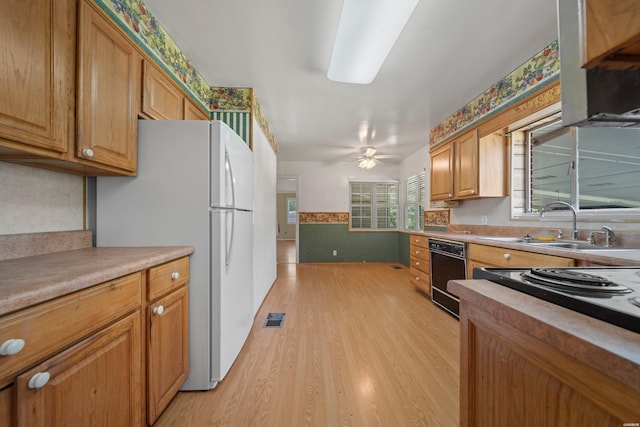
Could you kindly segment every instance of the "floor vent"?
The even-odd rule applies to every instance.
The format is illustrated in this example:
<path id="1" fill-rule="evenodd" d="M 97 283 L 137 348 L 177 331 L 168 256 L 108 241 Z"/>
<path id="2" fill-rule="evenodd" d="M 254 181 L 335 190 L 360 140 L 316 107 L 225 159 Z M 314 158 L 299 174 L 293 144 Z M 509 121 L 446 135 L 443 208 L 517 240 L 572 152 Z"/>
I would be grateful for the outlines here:
<path id="1" fill-rule="evenodd" d="M 285 315 L 285 313 L 269 313 L 263 326 L 265 328 L 281 328 L 283 324 Z"/>
<path id="2" fill-rule="evenodd" d="M 403 269 L 403 267 L 401 266 L 395 265 L 391 267 L 394 269 Z"/>

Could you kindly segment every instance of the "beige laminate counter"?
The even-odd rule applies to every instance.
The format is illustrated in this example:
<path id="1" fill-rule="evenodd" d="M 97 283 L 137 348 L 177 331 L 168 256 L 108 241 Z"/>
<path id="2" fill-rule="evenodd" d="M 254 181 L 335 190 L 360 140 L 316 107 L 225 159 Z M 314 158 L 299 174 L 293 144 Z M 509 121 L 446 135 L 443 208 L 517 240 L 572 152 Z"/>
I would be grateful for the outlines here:
<path id="1" fill-rule="evenodd" d="M 627 251 L 619 252 L 613 250 L 605 255 L 602 253 L 608 250 L 604 249 L 596 254 L 573 249 L 548 247 L 516 242 L 507 242 L 485 239 L 486 235 L 482 235 L 455 233 L 435 231 L 427 231 L 425 232 L 412 232 L 409 234 L 414 234 L 454 241 L 481 244 L 481 245 L 499 247 L 508 249 L 525 251 L 543 254 L 558 256 L 608 265 L 640 265 L 640 249 L 631 253 Z"/>
<path id="2" fill-rule="evenodd" d="M 449 282 L 448 286 L 460 299 L 462 304 L 470 304 L 480 308 L 502 323 L 510 325 L 543 342 L 606 375 L 640 392 L 640 334 L 619 327 L 525 294 L 486 280 L 455 280 Z"/>
<path id="3" fill-rule="evenodd" d="M 175 247 L 93 247 L 0 261 L 0 316 L 11 312 L 99 284 L 134 272 L 143 270 L 193 253 L 195 248 L 188 246 L 177 246 Z"/>

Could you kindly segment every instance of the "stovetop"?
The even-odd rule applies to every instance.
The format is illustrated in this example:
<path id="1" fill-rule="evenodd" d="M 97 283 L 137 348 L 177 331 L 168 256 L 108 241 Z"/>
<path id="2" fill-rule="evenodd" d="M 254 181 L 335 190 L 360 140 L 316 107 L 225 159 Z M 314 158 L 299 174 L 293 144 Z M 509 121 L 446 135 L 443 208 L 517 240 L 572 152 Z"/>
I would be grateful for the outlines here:
<path id="1" fill-rule="evenodd" d="M 588 268 L 477 268 L 473 270 L 473 279 L 486 279 L 533 296 L 559 305 L 618 326 L 640 333 L 640 267 L 592 267 Z"/>

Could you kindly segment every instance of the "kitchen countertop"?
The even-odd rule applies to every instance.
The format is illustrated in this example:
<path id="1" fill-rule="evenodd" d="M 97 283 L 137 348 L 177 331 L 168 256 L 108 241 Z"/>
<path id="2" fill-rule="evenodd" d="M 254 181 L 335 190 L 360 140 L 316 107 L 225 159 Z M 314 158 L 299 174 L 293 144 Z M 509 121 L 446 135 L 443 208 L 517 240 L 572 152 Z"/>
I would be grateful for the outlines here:
<path id="1" fill-rule="evenodd" d="M 169 247 L 92 247 L 0 261 L 0 316 L 5 314 L 86 288 L 191 254 L 194 252 L 194 248 L 189 246 Z"/>
<path id="2" fill-rule="evenodd" d="M 631 265 L 633 266 L 640 265 L 640 249 L 634 248 L 628 249 L 637 249 L 637 251 L 629 252 L 627 251 L 621 252 L 604 248 L 596 253 L 583 251 L 574 249 L 532 245 L 527 243 L 517 242 L 508 242 L 485 239 L 482 237 L 501 237 L 499 236 L 494 236 L 448 232 L 442 231 L 427 231 L 423 232 L 411 232 L 410 234 L 420 235 L 454 241 L 472 243 L 503 248 L 557 256 L 597 263 L 608 265 Z M 599 249 L 596 245 L 593 249 Z"/>
<path id="3" fill-rule="evenodd" d="M 563 353 L 572 355 L 575 359 L 640 392 L 640 334 L 616 326 L 525 294 L 486 280 L 451 280 L 447 286 L 460 297 L 462 304 L 472 304 L 487 312 L 499 321 L 512 326 L 550 345 Z"/>

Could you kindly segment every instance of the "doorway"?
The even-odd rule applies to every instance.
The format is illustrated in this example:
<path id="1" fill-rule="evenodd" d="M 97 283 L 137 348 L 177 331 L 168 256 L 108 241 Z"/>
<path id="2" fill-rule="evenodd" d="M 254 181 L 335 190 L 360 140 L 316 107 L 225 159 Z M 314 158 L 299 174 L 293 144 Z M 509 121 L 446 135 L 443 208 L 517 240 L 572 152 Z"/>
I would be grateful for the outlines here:
<path id="1" fill-rule="evenodd" d="M 298 209 L 297 186 L 297 177 L 279 176 L 277 182 L 277 264 L 293 264 L 297 263 L 298 255 Z"/>

